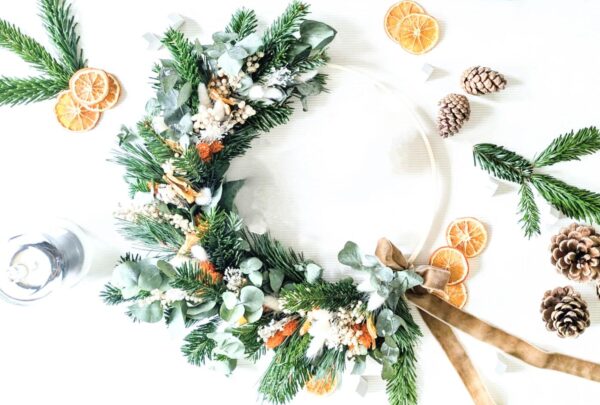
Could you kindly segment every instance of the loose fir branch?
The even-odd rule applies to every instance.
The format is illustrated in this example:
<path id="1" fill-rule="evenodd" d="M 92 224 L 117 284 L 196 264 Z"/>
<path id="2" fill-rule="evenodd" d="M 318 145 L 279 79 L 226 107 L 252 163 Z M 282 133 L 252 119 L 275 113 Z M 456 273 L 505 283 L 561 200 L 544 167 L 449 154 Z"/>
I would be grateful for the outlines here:
<path id="1" fill-rule="evenodd" d="M 591 222 L 600 223 L 600 194 L 572 186 L 551 176 L 535 172 L 536 169 L 553 165 L 560 162 L 578 160 L 582 157 L 600 151 L 600 131 L 595 127 L 588 127 L 559 136 L 532 162 L 514 152 L 494 144 L 480 144 L 475 146 L 473 151 L 475 164 L 499 179 L 521 184 L 519 208 L 521 216 L 520 222 L 526 236 L 530 237 L 540 233 L 540 215 L 531 186 L 552 206 L 569 218 Z"/>
<path id="2" fill-rule="evenodd" d="M 45 76 L 24 78 L 0 77 L 0 105 L 13 105 L 23 104 L 45 100 L 55 97 L 59 92 L 68 88 L 70 78 L 74 72 L 84 67 L 86 62 L 79 47 L 79 36 L 76 31 L 77 27 L 71 8 L 64 0 L 40 0 L 41 18 L 48 34 L 55 46 L 60 56 L 59 61 L 36 40 L 26 35 L 16 26 L 0 18 L 0 46 L 13 52 L 43 74 Z"/>

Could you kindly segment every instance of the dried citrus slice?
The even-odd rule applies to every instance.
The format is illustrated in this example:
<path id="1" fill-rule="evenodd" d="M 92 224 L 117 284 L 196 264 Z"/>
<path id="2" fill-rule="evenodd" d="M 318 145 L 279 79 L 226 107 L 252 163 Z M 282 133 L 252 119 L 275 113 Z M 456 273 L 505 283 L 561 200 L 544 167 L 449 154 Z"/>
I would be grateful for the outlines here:
<path id="1" fill-rule="evenodd" d="M 91 68 L 84 68 L 76 72 L 71 78 L 69 82 L 69 88 L 76 102 L 86 105 L 90 105 L 98 103 L 105 99 L 107 96 L 110 88 L 108 75 L 103 70 Z"/>
<path id="2" fill-rule="evenodd" d="M 481 222 L 474 218 L 459 218 L 451 223 L 447 230 L 447 241 L 449 246 L 459 249 L 468 258 L 474 257 L 480 254 L 486 246 L 488 237 L 486 228 Z"/>
<path id="3" fill-rule="evenodd" d="M 99 112 L 88 110 L 74 99 L 69 91 L 64 91 L 59 94 L 55 108 L 55 114 L 60 124 L 67 129 L 78 132 L 86 131 L 94 128 L 99 120 L 101 113 Z"/>
<path id="4" fill-rule="evenodd" d="M 465 283 L 461 283 L 456 285 L 450 285 L 446 286 L 444 292 L 433 292 L 433 294 L 439 297 L 460 309 L 462 309 L 467 302 L 468 296 L 467 289 Z"/>
<path id="5" fill-rule="evenodd" d="M 452 247 L 442 247 L 433 253 L 430 259 L 430 265 L 441 268 L 446 269 L 450 272 L 450 278 L 447 285 L 455 285 L 460 283 L 466 279 L 469 271 L 469 267 L 467 259 L 461 251 Z"/>
<path id="6" fill-rule="evenodd" d="M 390 33 L 393 39 L 397 41 L 405 50 L 411 53 L 419 55 L 427 52 L 433 48 L 437 43 L 439 38 L 439 26 L 437 20 L 430 16 L 425 14 L 409 14 L 401 20 L 396 31 Z"/>
<path id="7" fill-rule="evenodd" d="M 316 376 L 311 377 L 307 382 L 305 387 L 307 391 L 313 394 L 321 396 L 326 395 L 332 393 L 336 389 L 337 385 L 337 377 L 334 372 L 330 372 L 321 378 L 316 378 Z"/>
<path id="8" fill-rule="evenodd" d="M 121 87 L 117 79 L 111 74 L 107 73 L 109 80 L 109 90 L 107 96 L 100 102 L 95 104 L 87 105 L 88 110 L 103 112 L 115 106 L 119 99 L 120 95 Z"/>
<path id="9" fill-rule="evenodd" d="M 399 37 L 400 24 L 403 18 L 410 14 L 417 13 L 424 14 L 425 12 L 423 8 L 415 2 L 409 1 L 401 1 L 391 6 L 386 13 L 384 20 L 384 25 L 386 32 L 389 37 L 397 42 L 397 38 Z"/>

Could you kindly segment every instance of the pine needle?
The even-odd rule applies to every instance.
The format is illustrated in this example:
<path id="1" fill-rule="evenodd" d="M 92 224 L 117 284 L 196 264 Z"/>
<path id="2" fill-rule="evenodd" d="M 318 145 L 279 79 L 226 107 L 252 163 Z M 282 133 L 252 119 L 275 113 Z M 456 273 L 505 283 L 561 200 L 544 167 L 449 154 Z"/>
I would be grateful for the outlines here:
<path id="1" fill-rule="evenodd" d="M 476 166 L 477 164 L 484 170 L 498 178 L 503 180 L 520 183 L 531 175 L 533 169 L 531 164 L 524 158 L 516 153 L 506 149 L 504 147 L 492 144 L 479 144 L 474 147 L 473 152 Z"/>
<path id="2" fill-rule="evenodd" d="M 68 87 L 68 82 L 61 79 L 57 79 L 40 77 L 16 78 L 0 77 L 0 105 L 13 105 L 23 104 L 51 99 L 55 97 L 61 91 Z"/>
<path id="3" fill-rule="evenodd" d="M 226 32 L 232 32 L 238 34 L 238 40 L 242 39 L 251 34 L 255 32 L 258 22 L 255 11 L 243 8 L 236 11 L 233 15 L 230 22 L 226 28 Z"/>

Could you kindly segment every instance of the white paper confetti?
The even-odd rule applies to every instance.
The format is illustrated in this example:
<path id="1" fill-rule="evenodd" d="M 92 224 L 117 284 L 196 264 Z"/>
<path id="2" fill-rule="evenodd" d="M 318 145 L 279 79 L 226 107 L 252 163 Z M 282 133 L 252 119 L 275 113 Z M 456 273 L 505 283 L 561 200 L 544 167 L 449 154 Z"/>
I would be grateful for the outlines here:
<path id="1" fill-rule="evenodd" d="M 432 65 L 426 63 L 424 64 L 423 64 L 420 71 L 420 75 L 422 80 L 425 81 L 429 80 L 435 69 Z"/>

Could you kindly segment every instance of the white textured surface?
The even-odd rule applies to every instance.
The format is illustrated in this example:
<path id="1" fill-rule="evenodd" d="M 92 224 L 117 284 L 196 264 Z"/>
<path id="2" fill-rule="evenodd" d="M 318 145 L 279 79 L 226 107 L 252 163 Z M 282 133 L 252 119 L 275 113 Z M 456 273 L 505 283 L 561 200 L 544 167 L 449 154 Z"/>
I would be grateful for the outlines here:
<path id="1" fill-rule="evenodd" d="M 313 1 L 313 17 L 330 23 L 340 31 L 330 53 L 337 64 L 357 66 L 407 91 L 430 129 L 430 137 L 441 165 L 443 208 L 423 258 L 443 242 L 442 231 L 451 218 L 468 215 L 481 218 L 490 228 L 490 246 L 482 257 L 472 262 L 467 310 L 546 349 L 557 350 L 600 363 L 600 304 L 591 286 L 577 286 L 591 306 L 592 326 L 579 340 L 563 341 L 544 331 L 537 309 L 544 290 L 567 283 L 548 265 L 547 241 L 561 223 L 545 227 L 543 236 L 526 242 L 517 224 L 515 187 L 502 184 L 495 197 L 476 180 L 481 173 L 471 165 L 470 144 L 495 141 L 531 157 L 555 136 L 571 129 L 597 123 L 600 61 L 596 51 L 600 38 L 600 6 L 594 1 L 534 1 L 487 0 L 423 1 L 424 8 L 439 19 L 442 32 L 440 44 L 426 56 L 412 57 L 386 38 L 381 21 L 391 1 Z M 97 296 L 118 255 L 128 247 L 113 229 L 111 214 L 116 204 L 127 196 L 120 169 L 107 161 L 120 124 L 135 124 L 151 91 L 146 82 L 157 53 L 147 52 L 142 36 L 174 12 L 192 19 L 185 28 L 203 38 L 224 26 L 232 10 L 242 4 L 256 9 L 263 21 L 270 21 L 283 9 L 283 2 L 251 1 L 203 2 L 184 0 L 133 2 L 80 0 L 74 3 L 89 63 L 117 74 L 126 91 L 118 108 L 106 114 L 96 131 L 84 134 L 65 133 L 53 120 L 52 102 L 0 110 L 4 147 L 0 148 L 0 164 L 4 174 L 0 233 L 46 217 L 65 216 L 88 228 L 96 241 L 97 259 L 90 275 L 76 288 L 34 307 L 20 308 L 0 304 L 2 328 L 0 344 L 0 402 L 15 405 L 44 402 L 69 404 L 132 403 L 146 404 L 211 402 L 253 404 L 260 367 L 242 366 L 231 379 L 186 365 L 179 353 L 179 337 L 160 326 L 133 325 L 116 309 L 105 308 Z M 333 74 L 330 93 L 313 101 L 310 113 L 297 113 L 292 123 L 269 134 L 233 168 L 232 175 L 252 177 L 238 199 L 243 213 L 253 217 L 259 211 L 275 234 L 330 266 L 342 242 L 353 238 L 368 248 L 383 234 L 410 250 L 421 230 L 415 225 L 431 213 L 419 203 L 427 200 L 429 190 L 425 156 L 420 141 L 411 141 L 411 123 L 396 118 L 394 106 L 382 105 L 375 91 L 343 74 Z M 497 352 L 462 334 L 461 338 L 499 404 L 594 404 L 600 397 L 600 385 L 556 373 L 533 369 L 510 360 L 506 373 L 496 373 Z M 432 129 L 437 100 L 449 92 L 459 92 L 458 79 L 463 69 L 474 64 L 488 65 L 506 74 L 510 83 L 505 92 L 471 99 L 472 117 L 464 131 L 454 139 L 441 141 Z M 419 353 L 420 404 L 470 404 L 468 396 L 435 340 L 426 331 Z M 600 190 L 598 155 L 555 167 L 548 171 L 577 185 Z M 302 395 L 296 402 L 385 403 L 381 384 L 371 377 L 366 398 L 355 393 L 358 377 L 347 377 L 338 393 L 321 401 Z M 44 38 L 35 0 L 0 5 L 0 14 L 40 40 Z M 14 55 L 1 51 L 0 74 L 21 75 L 27 71 Z M 424 62 L 437 68 L 427 83 L 418 76 Z"/>

